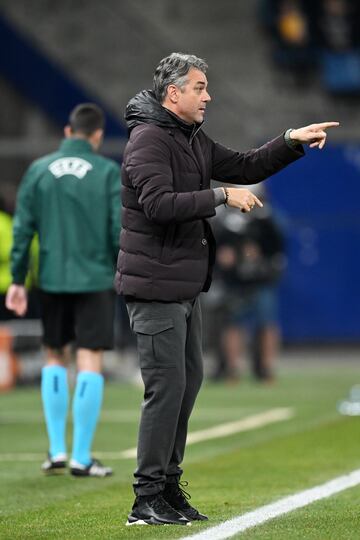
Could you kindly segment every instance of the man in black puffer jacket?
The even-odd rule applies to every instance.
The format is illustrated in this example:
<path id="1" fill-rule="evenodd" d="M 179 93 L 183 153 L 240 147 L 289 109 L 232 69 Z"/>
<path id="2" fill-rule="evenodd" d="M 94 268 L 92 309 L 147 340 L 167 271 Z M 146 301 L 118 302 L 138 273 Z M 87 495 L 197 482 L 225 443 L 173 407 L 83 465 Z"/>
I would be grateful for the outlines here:
<path id="1" fill-rule="evenodd" d="M 210 179 L 236 184 L 254 184 L 277 172 L 303 155 L 302 142 L 323 148 L 326 136 L 325 129 L 338 123 L 317 124 L 286 132 L 260 148 L 246 153 L 235 152 L 213 141 L 203 132 L 202 127 L 206 107 L 211 98 L 207 91 L 206 62 L 192 55 L 174 53 L 161 61 L 154 74 L 154 91 L 142 91 L 129 102 L 125 113 L 130 135 L 124 154 L 122 173 L 122 227 L 116 279 L 117 291 L 125 296 L 132 328 L 137 335 L 140 364 L 145 390 L 138 444 L 138 461 L 134 486 L 136 499 L 127 524 L 188 524 L 193 520 L 208 519 L 189 504 L 181 487 L 182 463 L 185 447 L 188 422 L 202 379 L 201 322 L 199 294 L 209 289 L 215 252 L 215 243 L 207 218 L 214 216 L 216 207 L 224 203 L 245 212 L 262 203 L 246 188 L 210 188 Z"/>

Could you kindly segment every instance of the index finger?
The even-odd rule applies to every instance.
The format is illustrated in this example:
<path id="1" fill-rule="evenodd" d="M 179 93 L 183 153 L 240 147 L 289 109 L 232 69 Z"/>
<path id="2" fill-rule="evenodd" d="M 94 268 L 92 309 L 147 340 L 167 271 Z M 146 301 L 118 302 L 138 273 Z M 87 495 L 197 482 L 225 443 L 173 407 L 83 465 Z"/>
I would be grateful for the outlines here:
<path id="1" fill-rule="evenodd" d="M 338 122 L 324 122 L 322 123 L 317 124 L 317 125 L 318 128 L 325 129 L 333 127 L 337 127 L 341 124 Z"/>
<path id="2" fill-rule="evenodd" d="M 256 203 L 259 207 L 263 207 L 263 203 L 253 194 L 253 197 Z"/>

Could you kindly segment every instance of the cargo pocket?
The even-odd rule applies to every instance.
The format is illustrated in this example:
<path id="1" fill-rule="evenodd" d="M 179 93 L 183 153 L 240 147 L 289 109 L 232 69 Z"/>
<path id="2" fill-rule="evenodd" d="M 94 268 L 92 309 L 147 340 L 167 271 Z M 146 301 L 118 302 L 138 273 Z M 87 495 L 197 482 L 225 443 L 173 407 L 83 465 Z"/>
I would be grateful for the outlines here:
<path id="1" fill-rule="evenodd" d="M 174 323 L 172 318 L 158 318 L 160 319 L 133 320 L 133 329 L 137 336 L 139 359 L 141 369 L 156 368 L 168 368 L 176 366 L 173 353 L 173 346 L 175 337 L 174 332 Z"/>

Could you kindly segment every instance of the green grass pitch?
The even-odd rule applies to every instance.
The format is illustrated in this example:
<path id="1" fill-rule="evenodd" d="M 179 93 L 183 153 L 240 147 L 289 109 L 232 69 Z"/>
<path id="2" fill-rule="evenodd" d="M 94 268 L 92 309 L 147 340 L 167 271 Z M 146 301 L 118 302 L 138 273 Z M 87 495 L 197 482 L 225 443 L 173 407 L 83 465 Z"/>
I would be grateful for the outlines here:
<path id="1" fill-rule="evenodd" d="M 134 459 L 103 460 L 114 468 L 114 477 L 104 479 L 73 478 L 68 475 L 60 477 L 43 477 L 40 471 L 41 459 L 25 461 L 16 459 L 16 455 L 46 453 L 47 441 L 42 418 L 39 389 L 18 389 L 0 396 L 0 539 L 130 539 L 181 538 L 289 495 L 325 482 L 360 467 L 360 417 L 343 417 L 335 410 L 338 401 L 347 397 L 350 387 L 360 381 L 360 364 L 348 363 L 339 359 L 338 363 L 305 363 L 280 367 L 278 380 L 270 387 L 246 381 L 236 386 L 206 382 L 201 391 L 190 424 L 190 432 L 238 419 L 276 407 L 294 407 L 295 416 L 291 419 L 218 439 L 200 442 L 188 447 L 184 467 L 184 480 L 188 480 L 193 504 L 210 517 L 209 523 L 184 527 L 125 527 L 126 517 L 133 501 L 131 485 Z M 243 539 L 310 540 L 360 540 L 360 486 L 275 519 L 236 536 Z M 94 452 L 118 452 L 135 446 L 141 393 L 141 389 L 125 384 L 110 384 L 106 386 L 103 412 L 94 446 Z"/>

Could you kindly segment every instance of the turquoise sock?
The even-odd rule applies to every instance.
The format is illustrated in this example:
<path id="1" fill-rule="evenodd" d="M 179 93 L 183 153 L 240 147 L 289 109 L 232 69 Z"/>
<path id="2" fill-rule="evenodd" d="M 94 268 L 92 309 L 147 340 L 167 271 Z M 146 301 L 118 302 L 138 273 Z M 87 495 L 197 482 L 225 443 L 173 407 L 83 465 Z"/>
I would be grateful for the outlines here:
<path id="1" fill-rule="evenodd" d="M 65 367 L 55 365 L 53 366 L 47 366 L 42 369 L 41 388 L 42 401 L 49 441 L 49 452 L 52 457 L 58 454 L 66 454 L 66 422 L 68 407 L 68 393 L 67 370 Z"/>
<path id="2" fill-rule="evenodd" d="M 73 444 L 72 459 L 83 465 L 88 466 L 91 462 L 91 448 L 101 407 L 103 394 L 104 379 L 102 375 L 94 372 L 83 371 L 78 374 L 73 403 Z"/>

